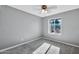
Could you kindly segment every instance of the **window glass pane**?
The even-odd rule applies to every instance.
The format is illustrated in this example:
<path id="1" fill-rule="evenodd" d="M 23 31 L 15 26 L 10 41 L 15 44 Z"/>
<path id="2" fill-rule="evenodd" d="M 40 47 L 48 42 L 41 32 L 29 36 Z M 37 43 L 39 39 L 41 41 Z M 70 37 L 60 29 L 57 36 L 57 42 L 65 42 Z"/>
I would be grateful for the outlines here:
<path id="1" fill-rule="evenodd" d="M 50 21 L 50 24 L 54 24 L 54 20 L 52 18 Z"/>
<path id="2" fill-rule="evenodd" d="M 50 22 L 50 32 L 53 33 L 60 33 L 61 31 L 60 32 L 61 28 L 61 20 L 59 19 L 51 19 Z"/>
<path id="3" fill-rule="evenodd" d="M 61 27 L 59 19 L 56 19 L 55 22 L 55 31 L 56 33 L 60 33 L 60 28 L 61 30 L 60 25 Z"/>
<path id="4" fill-rule="evenodd" d="M 55 26 L 55 31 L 56 33 L 60 33 L 60 26 L 61 25 L 57 24 Z"/>
<path id="5" fill-rule="evenodd" d="M 55 21 L 55 24 L 59 24 L 60 23 L 58 19 L 53 20 Z"/>

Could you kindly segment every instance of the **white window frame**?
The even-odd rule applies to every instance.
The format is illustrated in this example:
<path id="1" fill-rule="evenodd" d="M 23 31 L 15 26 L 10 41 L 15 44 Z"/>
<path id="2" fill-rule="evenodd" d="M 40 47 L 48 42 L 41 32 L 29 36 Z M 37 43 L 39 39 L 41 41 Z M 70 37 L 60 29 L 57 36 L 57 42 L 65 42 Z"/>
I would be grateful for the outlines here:
<path id="1" fill-rule="evenodd" d="M 60 18 L 53 18 L 49 19 L 48 20 L 48 33 L 54 35 L 61 35 L 62 31 L 62 19 Z M 50 21 L 51 19 L 60 19 L 60 26 L 61 24 L 60 29 L 61 27 L 60 32 L 61 33 L 51 32 L 51 26 Z"/>

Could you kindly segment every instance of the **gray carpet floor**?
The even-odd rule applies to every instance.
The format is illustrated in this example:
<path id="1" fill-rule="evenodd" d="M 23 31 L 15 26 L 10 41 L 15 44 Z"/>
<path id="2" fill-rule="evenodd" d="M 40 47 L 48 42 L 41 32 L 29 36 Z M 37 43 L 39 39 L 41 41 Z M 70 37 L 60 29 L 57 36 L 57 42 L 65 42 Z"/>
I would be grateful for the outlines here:
<path id="1" fill-rule="evenodd" d="M 52 41 L 45 39 L 38 39 L 40 40 L 36 40 L 26 44 L 20 46 L 12 49 L 10 49 L 6 51 L 0 53 L 1 54 L 31 54 L 40 46 L 44 43 L 46 42 L 47 43 L 54 45 L 58 47 L 60 47 L 60 54 L 79 54 L 79 48 L 71 46 L 61 43 Z"/>

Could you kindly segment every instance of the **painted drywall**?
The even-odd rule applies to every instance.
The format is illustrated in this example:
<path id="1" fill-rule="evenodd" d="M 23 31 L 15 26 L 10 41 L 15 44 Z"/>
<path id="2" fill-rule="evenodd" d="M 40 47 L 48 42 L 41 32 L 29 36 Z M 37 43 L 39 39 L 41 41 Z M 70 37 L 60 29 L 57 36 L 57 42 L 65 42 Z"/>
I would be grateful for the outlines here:
<path id="1" fill-rule="evenodd" d="M 30 14 L 24 12 L 8 6 L 0 6 L 0 49 L 6 48 L 14 45 L 20 43 L 28 41 L 34 38 L 36 38 L 40 36 L 41 34 L 41 18 L 36 16 L 34 16 Z"/>
<path id="2" fill-rule="evenodd" d="M 79 45 L 79 9 L 74 9 L 76 10 L 73 10 L 62 13 L 57 14 L 43 18 L 43 28 L 42 26 L 43 30 L 43 35 L 46 37 L 50 38 L 55 41 L 59 41 L 71 44 L 75 45 Z M 48 20 L 53 18 L 61 18 L 62 22 L 62 30 L 61 35 L 57 35 L 49 34 L 48 31 Z"/>

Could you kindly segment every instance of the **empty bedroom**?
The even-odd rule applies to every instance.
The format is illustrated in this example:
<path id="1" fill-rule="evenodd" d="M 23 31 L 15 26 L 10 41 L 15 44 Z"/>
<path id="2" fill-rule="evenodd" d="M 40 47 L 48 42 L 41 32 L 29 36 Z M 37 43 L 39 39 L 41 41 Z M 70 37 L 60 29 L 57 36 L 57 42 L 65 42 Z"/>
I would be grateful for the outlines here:
<path id="1" fill-rule="evenodd" d="M 79 5 L 0 5 L 0 54 L 79 54 Z"/>

